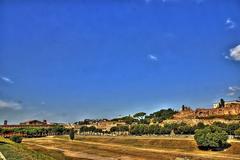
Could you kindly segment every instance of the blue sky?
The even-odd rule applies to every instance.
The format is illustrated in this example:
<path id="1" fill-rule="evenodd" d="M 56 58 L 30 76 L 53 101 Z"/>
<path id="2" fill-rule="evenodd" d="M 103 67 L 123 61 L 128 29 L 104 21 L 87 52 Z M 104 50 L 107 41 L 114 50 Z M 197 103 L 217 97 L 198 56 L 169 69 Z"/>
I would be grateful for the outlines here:
<path id="1" fill-rule="evenodd" d="M 222 97 L 227 100 L 236 99 L 240 94 L 240 20 L 240 0 L 107 0 L 51 1 L 11 1 L 1 0 L 0 6 L 0 121 L 7 119 L 13 123 L 30 119 L 48 119 L 49 121 L 64 122 L 74 121 L 86 118 L 110 118 L 142 111 L 149 113 L 164 108 L 171 107 L 177 109 L 183 104 L 195 107 L 208 107 Z"/>

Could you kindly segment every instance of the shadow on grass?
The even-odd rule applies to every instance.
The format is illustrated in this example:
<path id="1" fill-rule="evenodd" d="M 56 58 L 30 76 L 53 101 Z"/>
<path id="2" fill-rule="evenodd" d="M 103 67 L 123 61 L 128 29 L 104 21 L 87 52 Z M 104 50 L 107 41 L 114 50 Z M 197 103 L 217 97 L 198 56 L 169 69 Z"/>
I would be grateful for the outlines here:
<path id="1" fill-rule="evenodd" d="M 231 147 L 231 144 L 227 143 L 227 144 L 221 147 L 210 147 L 206 146 L 208 147 L 202 146 L 198 146 L 199 149 L 205 151 L 210 151 L 208 150 L 215 151 L 222 151 Z"/>

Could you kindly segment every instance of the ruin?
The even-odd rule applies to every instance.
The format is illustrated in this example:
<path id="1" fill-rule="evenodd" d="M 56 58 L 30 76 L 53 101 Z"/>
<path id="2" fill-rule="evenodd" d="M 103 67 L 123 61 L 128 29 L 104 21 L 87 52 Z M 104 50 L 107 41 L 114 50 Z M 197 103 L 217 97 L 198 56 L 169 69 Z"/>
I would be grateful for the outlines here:
<path id="1" fill-rule="evenodd" d="M 220 105 L 220 103 L 213 104 L 213 108 L 205 108 L 201 107 L 194 109 L 196 110 L 191 109 L 191 107 L 182 106 L 180 111 L 174 115 L 172 119 L 167 120 L 163 121 L 162 125 L 163 124 L 168 123 L 179 123 L 183 122 L 192 125 L 194 125 L 200 122 L 204 123 L 205 124 L 211 124 L 217 121 L 220 122 L 218 121 L 225 123 L 240 123 L 240 103 L 239 99 L 234 101 L 227 101 Z"/>
<path id="2" fill-rule="evenodd" d="M 235 116 L 240 115 L 240 101 L 236 101 L 231 101 L 225 102 L 224 106 L 222 107 L 216 107 L 215 103 L 213 106 L 214 107 L 209 109 L 205 108 L 197 108 L 195 111 L 190 108 L 191 107 L 186 107 L 183 105 L 180 112 L 174 115 L 173 119 L 200 119 L 217 118 L 222 118 L 228 116 Z"/>

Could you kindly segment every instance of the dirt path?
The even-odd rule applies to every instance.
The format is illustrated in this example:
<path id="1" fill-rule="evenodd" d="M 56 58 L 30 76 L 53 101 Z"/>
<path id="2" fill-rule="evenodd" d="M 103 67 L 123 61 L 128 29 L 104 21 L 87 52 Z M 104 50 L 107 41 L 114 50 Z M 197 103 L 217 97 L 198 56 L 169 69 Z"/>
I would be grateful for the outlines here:
<path id="1" fill-rule="evenodd" d="M 130 146 L 118 144 L 103 143 L 86 141 L 79 141 L 75 140 L 70 143 L 77 144 L 83 144 L 101 147 L 105 146 L 105 147 L 118 149 L 120 150 L 124 148 L 126 150 L 136 151 L 152 153 L 152 154 L 156 153 L 167 154 L 180 155 L 186 157 L 196 157 L 214 159 L 225 159 L 240 160 L 240 157 L 233 155 L 221 153 L 213 152 L 207 152 L 207 153 L 202 151 L 184 152 L 183 151 L 170 149 L 166 150 L 159 149 L 145 148 Z M 53 140 L 57 140 L 61 142 L 66 144 L 70 142 L 60 138 L 46 138 L 44 139 L 38 139 L 34 141 L 31 139 L 24 140 L 26 144 L 30 143 L 31 145 L 35 145 L 49 149 L 53 149 L 61 151 L 67 156 L 80 158 L 84 158 L 96 160 L 112 160 L 119 159 L 130 160 L 136 159 L 131 156 L 117 157 L 117 156 L 113 158 L 111 157 L 106 157 L 100 156 L 96 154 L 91 154 L 83 152 L 70 150 L 63 147 L 59 148 L 59 146 L 57 147 L 41 145 L 37 144 L 39 142 L 50 141 L 53 143 L 56 142 Z M 139 159 L 143 159 L 141 160 L 147 159 L 143 157 L 141 158 L 136 158 Z"/>
<path id="2" fill-rule="evenodd" d="M 47 149 L 59 151 L 63 152 L 65 156 L 73 157 L 78 158 L 88 159 L 97 160 L 115 160 L 112 158 L 104 157 L 96 155 L 94 155 L 82 152 L 76 151 L 71 151 L 66 149 L 62 149 L 57 147 L 49 146 L 42 145 L 30 142 L 31 143 L 27 142 L 24 144 L 28 144 L 40 147 Z"/>

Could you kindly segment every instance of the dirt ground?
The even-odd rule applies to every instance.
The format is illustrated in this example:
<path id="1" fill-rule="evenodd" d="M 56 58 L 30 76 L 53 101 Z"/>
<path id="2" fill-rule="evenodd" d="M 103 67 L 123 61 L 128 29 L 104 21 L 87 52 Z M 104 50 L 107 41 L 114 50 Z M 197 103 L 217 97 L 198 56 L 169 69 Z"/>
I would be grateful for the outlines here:
<path id="1" fill-rule="evenodd" d="M 24 139 L 23 144 L 30 148 L 44 153 L 56 159 L 61 160 L 67 159 L 68 160 L 134 160 L 159 160 L 157 159 L 166 160 L 184 159 L 195 160 L 240 160 L 240 142 L 232 142 L 232 147 L 223 151 L 218 152 L 208 151 L 202 151 L 198 149 L 193 139 L 189 138 L 176 138 L 142 137 L 109 137 L 85 136 L 78 137 L 73 142 L 67 138 L 69 137 L 52 137 L 38 138 Z"/>

